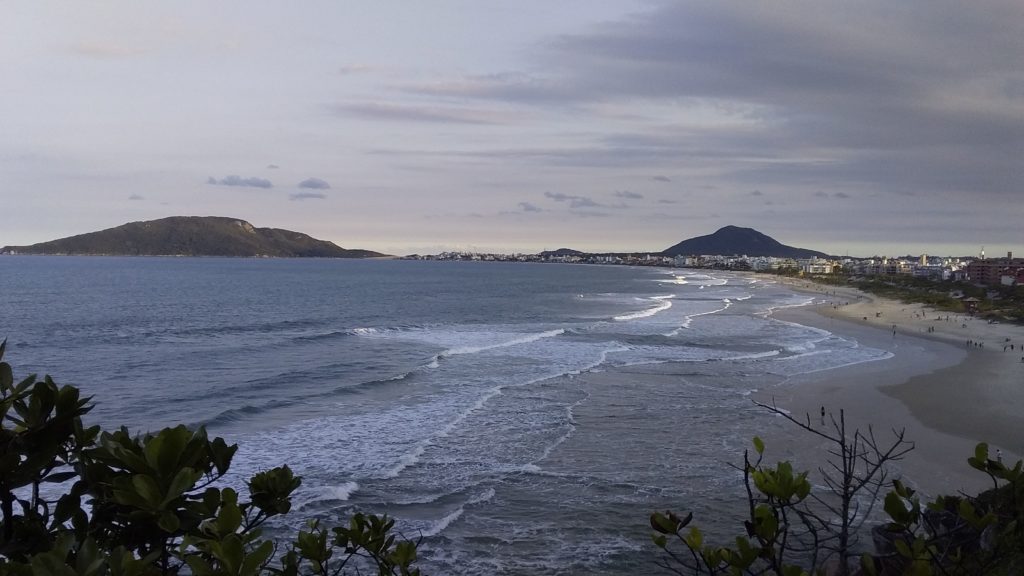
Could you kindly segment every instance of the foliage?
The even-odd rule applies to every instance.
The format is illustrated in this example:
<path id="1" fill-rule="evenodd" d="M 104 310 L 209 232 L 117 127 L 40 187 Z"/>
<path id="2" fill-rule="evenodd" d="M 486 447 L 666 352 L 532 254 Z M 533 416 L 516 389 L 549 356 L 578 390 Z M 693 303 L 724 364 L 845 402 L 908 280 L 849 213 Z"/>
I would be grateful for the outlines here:
<path id="1" fill-rule="evenodd" d="M 870 575 L 911 574 L 917 576 L 982 574 L 989 575 L 1007 575 L 1024 573 L 1024 465 L 1021 460 L 1009 468 L 999 460 L 990 459 L 987 444 L 977 445 L 974 456 L 967 460 L 972 467 L 987 474 L 994 486 L 976 497 L 962 496 L 941 496 L 923 505 L 914 490 L 897 481 L 885 500 L 885 510 L 891 521 L 875 528 L 877 555 L 862 558 L 863 570 Z"/>
<path id="2" fill-rule="evenodd" d="M 807 472 L 795 472 L 789 461 L 770 466 L 763 463 L 764 442 L 754 437 L 755 460 L 745 451 L 742 470 L 747 494 L 749 515 L 744 522 L 746 535 L 737 537 L 735 547 L 704 546 L 700 529 L 695 527 L 683 532 L 691 517 L 681 519 L 670 513 L 652 515 L 652 526 L 658 532 L 654 543 L 667 551 L 669 560 L 662 566 L 680 574 L 762 574 L 797 575 L 823 572 L 826 566 L 834 566 L 838 574 L 847 574 L 858 546 L 861 529 L 886 481 L 886 465 L 902 458 L 914 445 L 904 439 L 903 431 L 895 431 L 892 442 L 881 444 L 871 431 L 847 430 L 844 412 L 826 422 L 823 413 L 820 425 L 814 425 L 808 416 L 803 422 L 773 406 L 758 404 L 827 442 L 832 458 L 818 470 L 826 491 L 812 491 Z"/>
<path id="3" fill-rule="evenodd" d="M 373 251 L 344 249 L 329 241 L 319 240 L 302 233 L 274 228 L 256 228 L 247 222 L 235 218 L 204 216 L 175 216 L 143 222 L 133 222 L 105 230 L 64 238 L 27 246 L 5 246 L 0 249 L 0 254 L 12 252 L 23 254 L 116 255 L 169 255 L 251 257 L 255 256 L 357 258 L 378 257 L 383 255 Z"/>
<path id="4" fill-rule="evenodd" d="M 677 574 L 779 575 L 850 574 L 865 524 L 884 484 L 892 487 L 884 498 L 884 510 L 891 521 L 871 527 L 876 552 L 860 554 L 860 573 L 871 576 L 1006 575 L 1024 573 L 1024 464 L 1020 460 L 1012 468 L 989 458 L 987 444 L 979 444 L 968 463 L 990 477 L 994 487 L 976 497 L 941 496 L 923 506 L 915 492 L 898 480 L 886 483 L 886 466 L 906 454 L 914 445 L 904 440 L 902 431 L 896 431 L 893 442 L 883 445 L 876 442 L 870 428 L 866 435 L 856 430 L 848 436 L 842 412 L 828 427 L 814 427 L 809 417 L 800 422 L 773 406 L 764 406 L 806 430 L 829 441 L 831 458 L 819 471 L 826 489 L 822 495 L 812 489 L 807 472 L 795 472 L 787 461 L 769 467 L 763 463 L 764 442 L 754 437 L 755 460 L 751 461 L 749 452 L 745 452 L 743 469 L 750 514 L 744 521 L 745 535 L 736 537 L 732 547 L 705 543 L 702 531 L 692 524 L 692 513 L 681 517 L 671 512 L 651 514 L 652 538 L 665 555 L 658 565 Z M 860 510 L 857 503 L 865 502 L 868 509 Z"/>
<path id="5" fill-rule="evenodd" d="M 188 573 L 200 576 L 246 576 L 264 574 L 339 576 L 368 566 L 381 575 L 415 576 L 416 542 L 395 539 L 393 519 L 356 513 L 349 525 L 326 530 L 314 522 L 283 551 L 271 540 L 262 537 L 261 528 L 269 519 L 289 512 L 292 494 L 302 483 L 286 465 L 257 473 L 247 482 L 248 500 L 229 487 L 218 487 L 237 449 L 219 438 L 209 439 L 204 429 L 191 430 L 182 425 L 143 435 L 132 435 L 125 429 L 104 433 L 96 426 L 85 428 L 81 419 L 92 407 L 74 386 L 57 386 L 49 376 L 39 381 L 34 374 L 15 384 L 10 364 L 0 362 L 0 574 L 55 574 L 71 576 L 143 576 Z M 59 483 L 64 492 L 56 497 L 47 497 L 44 484 Z M 6 346 L 0 342 L 0 360 Z"/>

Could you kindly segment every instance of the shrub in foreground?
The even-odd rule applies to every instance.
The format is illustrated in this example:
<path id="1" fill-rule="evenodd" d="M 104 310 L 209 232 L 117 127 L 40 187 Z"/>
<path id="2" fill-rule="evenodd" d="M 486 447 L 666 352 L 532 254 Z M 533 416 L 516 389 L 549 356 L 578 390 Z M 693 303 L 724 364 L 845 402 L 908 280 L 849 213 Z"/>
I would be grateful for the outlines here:
<path id="1" fill-rule="evenodd" d="M 268 519 L 290 512 L 292 494 L 302 482 L 287 466 L 260 472 L 247 481 L 248 497 L 217 483 L 227 472 L 237 448 L 219 438 L 209 439 L 204 429 L 191 430 L 182 426 L 134 436 L 125 429 L 103 433 L 98 426 L 85 428 L 81 419 L 92 407 L 74 386 L 57 386 L 49 376 L 39 381 L 34 374 L 16 383 L 9 363 L 0 362 L 0 575 L 141 576 L 189 573 L 199 576 L 248 576 L 262 574 L 338 576 L 370 569 L 380 575 L 416 576 L 416 543 L 395 537 L 392 520 L 382 516 L 355 514 L 347 525 L 327 529 L 312 521 L 282 551 L 274 541 L 262 537 L 261 528 Z M 64 489 L 58 497 L 48 497 L 43 485 L 57 483 Z M 0 361 L 4 352 L 5 342 L 0 344 Z"/>
<path id="2" fill-rule="evenodd" d="M 830 459 L 818 469 L 824 489 L 814 490 L 806 472 L 796 472 L 788 461 L 769 466 L 763 462 L 764 442 L 754 437 L 754 457 L 745 451 L 742 469 L 750 514 L 743 520 L 744 534 L 735 538 L 733 545 L 706 544 L 702 530 L 692 524 L 692 513 L 681 516 L 671 512 L 651 514 L 652 538 L 665 555 L 658 562 L 662 568 L 677 574 L 806 576 L 812 574 L 861 574 L 873 576 L 1024 575 L 1024 463 L 1018 461 L 1012 468 L 989 456 L 987 444 L 979 444 L 968 464 L 989 476 L 992 488 L 976 496 L 942 496 L 923 504 L 914 491 L 898 480 L 887 481 L 886 468 L 914 447 L 903 438 L 903 431 L 895 431 L 893 441 L 879 444 L 871 430 L 848 432 L 842 413 L 817 427 L 808 416 L 803 422 L 772 406 L 761 405 L 829 442 Z M 881 500 L 889 520 L 865 529 L 874 504 Z M 874 551 L 865 551 L 861 541 L 870 532 Z M 882 486 L 891 488 L 883 498 L 879 498 Z"/>

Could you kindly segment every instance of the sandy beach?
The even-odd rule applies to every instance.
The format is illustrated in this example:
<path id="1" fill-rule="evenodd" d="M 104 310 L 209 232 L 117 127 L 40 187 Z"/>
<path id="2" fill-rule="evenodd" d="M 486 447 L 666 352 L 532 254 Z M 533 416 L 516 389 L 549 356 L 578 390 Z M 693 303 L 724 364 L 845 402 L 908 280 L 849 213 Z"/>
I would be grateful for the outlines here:
<path id="1" fill-rule="evenodd" d="M 761 394 L 758 399 L 777 402 L 779 406 L 797 413 L 818 414 L 822 405 L 831 412 L 843 408 L 849 421 L 862 428 L 871 423 L 877 433 L 905 427 L 907 438 L 915 442 L 916 449 L 901 463 L 902 473 L 929 493 L 982 489 L 985 478 L 965 463 L 977 442 L 989 442 L 993 455 L 998 447 L 1007 462 L 1020 458 L 1024 447 L 1024 327 L 1006 324 L 989 324 L 983 320 L 933 310 L 918 304 L 907 304 L 866 294 L 854 289 L 829 287 L 788 279 L 787 285 L 816 297 L 813 305 L 775 311 L 774 318 L 825 329 L 844 337 L 852 337 L 862 345 L 889 351 L 893 355 L 885 360 L 803 375 Z"/>

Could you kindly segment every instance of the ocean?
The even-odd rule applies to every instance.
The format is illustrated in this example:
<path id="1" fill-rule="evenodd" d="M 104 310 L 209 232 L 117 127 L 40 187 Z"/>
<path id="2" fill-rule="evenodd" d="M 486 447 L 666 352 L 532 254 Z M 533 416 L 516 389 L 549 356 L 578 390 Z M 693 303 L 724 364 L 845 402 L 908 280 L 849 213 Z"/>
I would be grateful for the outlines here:
<path id="1" fill-rule="evenodd" d="M 420 566 L 429 574 L 655 574 L 648 516 L 653 510 L 696 510 L 698 521 L 723 535 L 736 534 L 739 522 L 722 523 L 743 504 L 742 476 L 727 463 L 739 461 L 752 436 L 773 419 L 749 397 L 800 374 L 885 358 L 889 354 L 822 330 L 770 318 L 772 309 L 809 304 L 811 296 L 794 293 L 765 276 L 719 271 L 583 265 L 370 260 L 65 257 L 0 257 L 0 338 L 8 338 L 7 360 L 20 378 L 33 371 L 82 388 L 96 403 L 90 422 L 142 431 L 178 424 L 200 425 L 240 446 L 227 482 L 240 487 L 256 471 L 288 463 L 304 479 L 291 514 L 273 529 L 284 538 L 311 516 L 339 523 L 356 510 L 390 514 L 406 537 L 422 537 Z"/>

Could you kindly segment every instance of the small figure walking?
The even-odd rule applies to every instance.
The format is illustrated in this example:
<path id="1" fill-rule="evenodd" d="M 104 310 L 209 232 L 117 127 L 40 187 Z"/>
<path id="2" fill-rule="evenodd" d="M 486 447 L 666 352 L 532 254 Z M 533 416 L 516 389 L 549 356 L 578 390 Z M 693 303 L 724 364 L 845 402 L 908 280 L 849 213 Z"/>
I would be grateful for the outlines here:
<path id="1" fill-rule="evenodd" d="M 825 410 L 824 406 L 822 406 L 820 411 L 821 425 L 824 426 L 825 424 Z"/>

